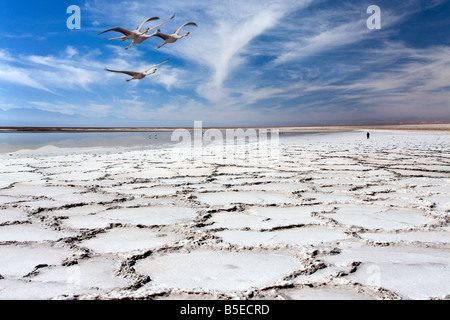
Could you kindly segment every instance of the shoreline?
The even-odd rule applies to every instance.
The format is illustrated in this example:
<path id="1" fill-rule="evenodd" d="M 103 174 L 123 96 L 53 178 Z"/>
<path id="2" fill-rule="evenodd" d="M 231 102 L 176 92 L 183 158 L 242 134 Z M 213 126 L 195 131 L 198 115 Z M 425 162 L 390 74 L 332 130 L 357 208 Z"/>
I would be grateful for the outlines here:
<path id="1" fill-rule="evenodd" d="M 34 127 L 11 127 L 7 129 L 0 127 L 0 133 L 4 133 L 0 146 L 0 154 L 26 154 L 51 152 L 51 153 L 67 151 L 88 152 L 89 149 L 96 150 L 115 150 L 119 148 L 125 150 L 132 150 L 136 148 L 156 147 L 170 149 L 177 145 L 177 141 L 171 141 L 170 134 L 181 128 L 106 128 Z M 365 134 L 366 130 L 372 133 L 383 134 L 387 133 L 398 134 L 402 133 L 406 134 L 441 135 L 445 136 L 450 134 L 450 124 L 410 124 L 404 125 L 344 126 L 312 127 L 278 127 L 274 128 L 264 127 L 230 128 L 219 128 L 201 127 L 202 135 L 208 135 L 208 130 L 221 130 L 223 135 L 228 130 L 239 130 L 245 136 L 251 133 L 247 130 L 255 130 L 258 137 L 258 130 L 278 131 L 280 140 L 287 141 L 298 135 L 329 135 L 358 133 Z M 196 128 L 182 128 L 191 134 L 195 134 Z"/>

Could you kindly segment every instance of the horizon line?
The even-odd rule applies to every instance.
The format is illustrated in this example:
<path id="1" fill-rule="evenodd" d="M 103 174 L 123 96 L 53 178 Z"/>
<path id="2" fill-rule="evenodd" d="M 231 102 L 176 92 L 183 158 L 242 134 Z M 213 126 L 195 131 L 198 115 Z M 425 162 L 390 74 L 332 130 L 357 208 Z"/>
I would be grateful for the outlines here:
<path id="1" fill-rule="evenodd" d="M 450 125 L 450 122 L 399 122 L 395 123 L 365 124 L 348 124 L 326 125 L 292 126 L 220 126 L 202 127 L 202 130 L 215 129 L 278 129 L 282 131 L 320 130 L 321 131 L 338 131 L 362 128 L 373 129 L 390 127 L 394 126 L 398 129 L 404 128 L 408 126 L 425 126 Z M 93 132 L 162 132 L 171 131 L 175 129 L 194 130 L 196 127 L 176 126 L 172 127 L 168 126 L 163 127 L 121 126 L 89 127 L 82 127 L 78 126 L 70 127 L 57 127 L 53 126 L 49 127 L 43 126 L 0 126 L 0 132 L 6 133 L 11 132 L 84 132 L 88 131 Z M 441 128 L 443 129 L 450 130 L 450 126 L 449 128 Z M 421 128 L 424 129 L 436 129 L 434 128 Z"/>

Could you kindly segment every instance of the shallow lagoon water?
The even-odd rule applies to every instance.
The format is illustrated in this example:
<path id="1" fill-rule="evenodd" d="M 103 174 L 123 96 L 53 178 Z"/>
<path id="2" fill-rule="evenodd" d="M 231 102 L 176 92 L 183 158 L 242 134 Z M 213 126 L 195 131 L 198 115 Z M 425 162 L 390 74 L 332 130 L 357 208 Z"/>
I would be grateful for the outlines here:
<path id="1" fill-rule="evenodd" d="M 52 146 L 59 148 L 88 148 L 127 147 L 162 147 L 175 146 L 180 143 L 184 142 L 182 138 L 172 132 L 153 132 L 150 131 L 146 132 L 0 132 L 0 153 L 6 153 L 15 152 L 21 150 L 35 150 L 43 147 Z M 281 132 L 279 137 L 284 139 L 301 135 L 305 135 L 318 134 L 315 132 Z M 214 144 L 214 139 L 209 137 L 208 130 L 204 130 L 202 134 L 204 145 Z M 224 143 L 226 140 L 226 130 L 220 130 Z M 191 139 L 194 139 L 195 134 L 190 131 Z"/>
<path id="2" fill-rule="evenodd" d="M 35 132 L 31 133 L 25 132 L 15 133 L 0 133 L 0 153 L 4 153 L 13 152 L 26 149 L 34 150 L 46 146 L 52 146 L 60 148 L 80 148 L 103 147 L 129 147 L 142 146 L 140 147 L 159 145 L 170 143 L 171 133 L 167 132 L 75 132 Z"/>

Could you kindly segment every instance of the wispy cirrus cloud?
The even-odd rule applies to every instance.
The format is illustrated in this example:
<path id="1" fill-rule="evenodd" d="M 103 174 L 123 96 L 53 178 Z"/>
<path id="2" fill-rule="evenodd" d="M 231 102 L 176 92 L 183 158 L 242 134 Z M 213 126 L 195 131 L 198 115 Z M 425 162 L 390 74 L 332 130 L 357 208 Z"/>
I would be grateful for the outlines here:
<path id="1" fill-rule="evenodd" d="M 302 103 L 292 108 L 291 112 L 306 115 L 309 121 L 332 119 L 332 110 L 340 117 L 356 122 L 372 121 L 381 117 L 389 122 L 403 121 L 438 121 L 442 119 L 448 119 L 450 112 L 448 101 L 450 97 L 450 86 L 448 82 L 450 74 L 450 46 L 440 46 L 425 48 L 410 48 L 403 45 L 389 43 L 381 49 L 375 50 L 370 55 L 371 59 L 367 59 L 359 65 L 360 70 L 372 70 L 361 77 L 355 78 L 351 81 L 343 81 L 356 71 L 343 69 L 333 77 L 311 81 L 305 81 L 298 87 L 299 101 L 310 96 L 315 97 L 311 103 Z M 373 68 L 378 65 L 386 66 L 382 69 Z M 391 62 L 386 65 L 386 60 Z"/>
<path id="2" fill-rule="evenodd" d="M 104 105 L 91 101 L 85 104 L 81 110 L 80 105 L 75 103 L 69 103 L 65 101 L 58 100 L 58 101 L 49 102 L 39 101 L 29 101 L 28 104 L 34 106 L 38 109 L 45 111 L 55 112 L 71 116 L 72 115 L 80 115 L 92 117 L 102 117 L 109 116 L 112 110 L 112 106 L 108 104 Z"/>
<path id="3" fill-rule="evenodd" d="M 150 63 L 151 64 L 160 62 L 156 60 L 150 61 L 144 59 L 139 51 L 135 51 L 128 55 L 123 55 L 124 48 L 112 45 L 107 47 L 117 53 L 106 58 L 101 56 L 101 52 L 97 49 L 90 49 L 82 48 L 82 50 L 73 46 L 68 46 L 55 55 L 19 54 L 13 54 L 10 50 L 4 49 L 0 50 L 0 81 L 7 83 L 14 83 L 60 95 L 68 91 L 78 90 L 91 92 L 96 89 L 109 80 L 115 81 L 120 79 L 115 75 L 105 72 L 104 67 L 109 65 L 113 65 L 117 68 L 122 70 L 137 71 L 148 69 Z M 175 69 L 170 72 L 172 73 L 164 75 L 159 82 L 168 87 L 176 85 L 177 81 L 177 70 Z"/>
<path id="4" fill-rule="evenodd" d="M 85 90 L 89 90 L 89 85 L 101 79 L 97 69 L 99 64 L 89 58 L 81 56 L 74 58 L 78 53 L 74 48 L 68 47 L 63 52 L 63 56 L 45 55 L 47 56 L 38 55 L 14 54 L 7 50 L 3 50 L 3 52 L 0 56 L 0 79 L 4 82 L 14 83 L 53 93 L 59 90 L 76 89 L 77 87 Z"/>

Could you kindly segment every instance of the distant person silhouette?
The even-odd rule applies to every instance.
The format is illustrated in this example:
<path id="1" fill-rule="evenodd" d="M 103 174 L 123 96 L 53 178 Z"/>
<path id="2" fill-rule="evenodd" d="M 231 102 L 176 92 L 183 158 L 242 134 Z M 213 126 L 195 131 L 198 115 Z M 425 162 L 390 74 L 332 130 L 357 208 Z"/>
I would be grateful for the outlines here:
<path id="1" fill-rule="evenodd" d="M 366 135 L 368 140 L 369 138 L 370 140 L 370 133 L 368 131 Z"/>

